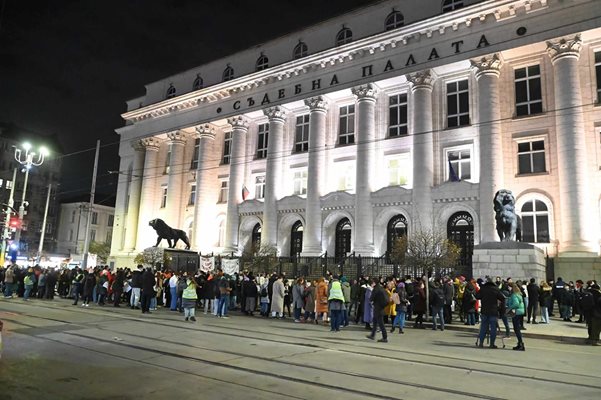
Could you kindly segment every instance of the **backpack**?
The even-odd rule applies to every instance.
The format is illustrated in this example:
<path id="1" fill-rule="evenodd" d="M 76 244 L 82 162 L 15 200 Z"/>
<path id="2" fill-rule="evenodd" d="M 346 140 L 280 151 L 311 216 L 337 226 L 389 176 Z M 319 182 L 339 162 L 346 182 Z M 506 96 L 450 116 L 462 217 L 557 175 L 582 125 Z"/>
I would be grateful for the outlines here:
<path id="1" fill-rule="evenodd" d="M 263 287 L 261 290 L 260 295 L 262 297 L 267 297 L 268 295 L 267 288 Z"/>
<path id="2" fill-rule="evenodd" d="M 585 311 L 589 311 L 593 309 L 595 304 L 594 298 L 593 294 L 589 291 L 586 290 L 581 293 L 580 298 L 580 307 Z"/>

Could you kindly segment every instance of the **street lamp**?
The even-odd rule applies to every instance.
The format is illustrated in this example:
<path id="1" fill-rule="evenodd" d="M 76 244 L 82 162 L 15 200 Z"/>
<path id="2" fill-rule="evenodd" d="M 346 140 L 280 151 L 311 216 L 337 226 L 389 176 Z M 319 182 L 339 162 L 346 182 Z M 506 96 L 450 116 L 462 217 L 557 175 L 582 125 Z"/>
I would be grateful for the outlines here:
<path id="1" fill-rule="evenodd" d="M 32 146 L 29 142 L 22 143 L 22 148 L 15 147 L 15 160 L 24 166 L 25 177 L 23 187 L 22 198 L 18 212 L 20 224 L 15 233 L 15 242 L 20 250 L 20 238 L 25 210 L 24 210 L 29 171 L 32 166 L 40 166 L 44 162 L 44 158 L 48 155 L 48 150 L 44 147 L 40 147 L 37 153 L 32 150 Z"/>

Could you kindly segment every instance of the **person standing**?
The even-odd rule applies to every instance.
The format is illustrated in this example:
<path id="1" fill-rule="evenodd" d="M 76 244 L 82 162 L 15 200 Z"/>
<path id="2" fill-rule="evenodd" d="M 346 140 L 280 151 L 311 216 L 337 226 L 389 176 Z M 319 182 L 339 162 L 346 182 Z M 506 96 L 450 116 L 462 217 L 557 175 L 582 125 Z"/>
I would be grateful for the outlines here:
<path id="1" fill-rule="evenodd" d="M 150 313 L 150 306 L 151 300 L 154 295 L 155 278 L 151 268 L 149 267 L 144 271 L 142 275 L 141 290 L 141 305 L 142 313 Z"/>
<path id="2" fill-rule="evenodd" d="M 294 313 L 294 322 L 298 323 L 301 322 L 301 315 L 302 309 L 304 305 L 304 294 L 305 282 L 303 277 L 299 277 L 296 282 L 292 289 L 292 302 Z"/>
<path id="3" fill-rule="evenodd" d="M 393 322 L 391 333 L 395 331 L 395 327 L 398 326 L 400 335 L 404 333 L 405 318 L 409 301 L 408 301 L 404 282 L 399 282 L 393 295 L 393 301 L 396 306 L 396 316 Z"/>
<path id="4" fill-rule="evenodd" d="M 455 296 L 455 287 L 452 281 L 449 276 L 445 276 L 443 283 L 444 305 L 443 309 L 444 321 L 445 324 L 452 324 L 452 317 L 453 303 Z"/>
<path id="5" fill-rule="evenodd" d="M 284 303 L 285 289 L 282 275 L 278 275 L 276 280 L 273 282 L 272 289 L 271 312 L 271 318 L 284 318 L 283 311 L 284 307 Z"/>
<path id="6" fill-rule="evenodd" d="M 72 290 L 74 299 L 74 301 L 73 305 L 77 305 L 82 291 L 82 282 L 84 278 L 84 274 L 82 272 L 79 268 L 80 267 L 76 267 L 74 271 L 74 276 L 72 282 L 72 286 L 73 286 Z"/>
<path id="7" fill-rule="evenodd" d="M 307 281 L 304 288 L 303 297 L 305 314 L 304 319 L 305 322 L 311 322 L 315 320 L 315 299 L 316 285 L 316 281 L 313 281 L 313 285 L 310 281 Z"/>
<path id="8" fill-rule="evenodd" d="M 84 279 L 83 294 L 83 302 L 82 307 L 89 307 L 90 301 L 93 301 L 93 291 L 96 284 L 96 278 L 93 272 L 88 272 Z"/>
<path id="9" fill-rule="evenodd" d="M 182 292 L 182 307 L 184 311 L 185 317 L 185 321 L 189 321 L 196 322 L 195 313 L 196 302 L 198 297 L 196 291 L 197 285 L 195 281 L 193 276 L 188 276 L 185 272 L 181 279 L 185 279 L 186 285 Z"/>
<path id="10" fill-rule="evenodd" d="M 592 294 L 593 304 L 592 309 L 588 311 L 588 317 L 587 321 L 588 325 L 588 331 L 589 335 L 585 343 L 595 346 L 601 345 L 600 341 L 601 327 L 601 289 L 598 284 L 593 282 L 589 286 L 587 290 Z"/>
<path id="11" fill-rule="evenodd" d="M 316 323 L 318 323 L 320 315 L 322 316 L 322 321 L 325 326 L 327 324 L 328 308 L 328 286 L 325 281 L 324 277 L 320 277 L 317 284 L 316 293 Z"/>
<path id="12" fill-rule="evenodd" d="M 23 280 L 24 287 L 24 291 L 23 300 L 25 301 L 29 300 L 29 296 L 33 288 L 36 281 L 35 273 L 33 269 L 34 268 L 29 268 L 26 273 Z"/>
<path id="13" fill-rule="evenodd" d="M 174 271 L 169 279 L 169 288 L 170 298 L 169 296 L 170 304 L 170 310 L 173 311 L 177 311 L 177 290 L 178 278 Z"/>
<path id="14" fill-rule="evenodd" d="M 330 316 L 331 332 L 339 332 L 341 324 L 343 319 L 342 314 L 345 309 L 345 300 L 343 290 L 340 282 L 338 278 L 338 275 L 334 275 L 331 284 L 329 291 L 328 300 L 329 304 Z"/>
<path id="15" fill-rule="evenodd" d="M 537 324 L 536 318 L 538 310 L 539 304 L 539 295 L 540 289 L 536 282 L 535 278 L 531 278 L 529 283 L 527 286 L 527 290 L 529 301 L 527 309 L 527 323 Z"/>
<path id="16" fill-rule="evenodd" d="M 230 283 L 226 276 L 221 271 L 220 276 L 218 283 L 219 297 L 217 313 L 217 316 L 221 318 L 229 318 L 227 314 L 230 301 L 230 293 L 232 289 L 230 286 Z"/>
<path id="17" fill-rule="evenodd" d="M 444 326 L 445 322 L 444 317 L 444 312 L 445 300 L 444 291 L 440 283 L 440 282 L 435 281 L 430 288 L 430 303 L 432 310 L 432 330 L 436 330 L 437 326 L 436 322 L 437 316 L 439 320 L 439 327 L 441 331 L 444 331 Z"/>
<path id="18" fill-rule="evenodd" d="M 14 265 L 10 265 L 5 272 L 4 281 L 5 286 L 4 289 L 4 297 L 7 298 L 12 298 L 12 295 L 14 290 L 15 274 L 14 269 Z"/>
<path id="19" fill-rule="evenodd" d="M 244 311 L 248 316 L 253 316 L 256 306 L 256 302 L 258 294 L 258 288 L 253 276 L 249 275 L 244 277 L 244 280 L 242 284 L 242 296 L 244 300 Z"/>
<path id="20" fill-rule="evenodd" d="M 518 341 L 517 346 L 513 347 L 513 350 L 525 351 L 525 348 L 521 332 L 521 327 L 523 324 L 523 319 L 525 312 L 525 306 L 522 294 L 521 289 L 516 283 L 511 283 L 511 289 L 512 291 L 507 304 L 507 308 L 512 315 L 512 321 L 514 332 Z"/>
<path id="21" fill-rule="evenodd" d="M 124 273 L 122 269 L 118 269 L 116 273 L 115 278 L 112 284 L 113 298 L 113 303 L 114 307 L 120 307 L 120 302 L 123 291 L 124 281 Z"/>
<path id="22" fill-rule="evenodd" d="M 463 312 L 465 317 L 465 325 L 475 326 L 476 298 L 476 291 L 471 282 L 468 282 L 465 287 L 463 295 L 462 304 L 461 302 Z"/>
<path id="23" fill-rule="evenodd" d="M 546 281 L 542 281 L 540 286 L 539 293 L 539 302 L 541 313 L 541 322 L 545 324 L 550 324 L 549 313 L 549 307 L 552 300 L 552 289 L 550 285 Z"/>
<path id="24" fill-rule="evenodd" d="M 140 301 L 142 282 L 143 265 L 137 265 L 137 270 L 132 273 L 131 286 L 131 292 L 130 305 L 132 309 L 139 308 L 140 304 Z"/>
<path id="25" fill-rule="evenodd" d="M 426 311 L 427 301 L 426 303 L 426 298 L 425 283 L 423 279 L 420 279 L 417 285 L 417 289 L 414 296 L 415 301 L 415 305 L 414 310 L 416 314 L 416 320 L 415 318 L 414 328 L 425 329 L 423 325 L 423 317 Z"/>
<path id="26" fill-rule="evenodd" d="M 352 289 L 350 284 L 345 276 L 342 276 L 340 281 L 344 297 L 344 304 L 345 308 L 342 312 L 342 318 L 341 325 L 346 328 L 349 324 L 350 308 L 352 295 L 351 294 Z"/>
<path id="27" fill-rule="evenodd" d="M 375 340 L 376 331 L 379 327 L 382 337 L 378 342 L 387 343 L 387 332 L 384 323 L 384 310 L 387 305 L 389 300 L 385 290 L 376 279 L 372 278 L 370 285 L 372 289 L 371 294 L 370 301 L 373 306 L 373 321 L 371 333 L 366 337 L 371 340 Z"/>
<path id="28" fill-rule="evenodd" d="M 497 285 L 493 282 L 491 278 L 487 278 L 486 282 L 477 293 L 475 297 L 481 301 L 481 322 L 478 341 L 478 346 L 483 348 L 484 339 L 488 331 L 490 334 L 490 343 L 489 347 L 493 349 L 499 348 L 495 344 L 497 329 L 497 321 L 499 306 L 499 302 L 505 302 L 505 298 L 499 289 Z"/>
<path id="29" fill-rule="evenodd" d="M 365 324 L 365 329 L 370 330 L 372 329 L 373 317 L 373 306 L 371 302 L 371 297 L 373 292 L 373 288 L 371 285 L 371 281 L 365 283 L 365 288 L 363 304 L 363 313 L 362 317 Z"/>

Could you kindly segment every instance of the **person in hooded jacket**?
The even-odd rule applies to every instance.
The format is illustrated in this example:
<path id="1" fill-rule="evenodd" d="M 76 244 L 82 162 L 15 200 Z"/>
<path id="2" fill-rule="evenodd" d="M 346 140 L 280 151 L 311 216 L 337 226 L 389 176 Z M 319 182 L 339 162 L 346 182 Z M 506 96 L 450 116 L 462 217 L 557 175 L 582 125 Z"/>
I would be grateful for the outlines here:
<path id="1" fill-rule="evenodd" d="M 478 346 L 483 348 L 484 339 L 487 333 L 490 333 L 490 342 L 489 346 L 492 350 L 498 348 L 495 344 L 497 330 L 499 306 L 499 302 L 505 302 L 505 298 L 497 286 L 492 280 L 492 278 L 487 278 L 486 282 L 475 295 L 477 299 L 481 300 L 481 322 L 478 340 Z"/>
<path id="2" fill-rule="evenodd" d="M 522 294 L 521 289 L 516 283 L 511 283 L 511 294 L 507 303 L 507 309 L 511 311 L 512 315 L 512 321 L 515 335 L 518 340 L 517 346 L 513 347 L 513 350 L 525 351 L 525 347 L 523 342 L 523 338 L 521 332 L 521 327 L 523 324 L 523 319 L 525 312 L 525 305 Z"/>
<path id="3" fill-rule="evenodd" d="M 472 283 L 468 282 L 465 287 L 463 295 L 462 303 L 462 309 L 466 320 L 464 325 L 468 325 L 475 326 L 476 298 L 476 291 Z"/>

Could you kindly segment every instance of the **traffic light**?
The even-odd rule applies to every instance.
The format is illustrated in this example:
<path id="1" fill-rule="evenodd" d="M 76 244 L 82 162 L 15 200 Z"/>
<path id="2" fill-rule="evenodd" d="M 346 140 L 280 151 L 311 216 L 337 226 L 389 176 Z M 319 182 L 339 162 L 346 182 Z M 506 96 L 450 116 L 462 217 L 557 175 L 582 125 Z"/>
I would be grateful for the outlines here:
<path id="1" fill-rule="evenodd" d="M 11 217 L 9 221 L 9 227 L 12 229 L 19 229 L 21 226 L 21 222 L 18 216 L 13 216 L 15 217 Z"/>

